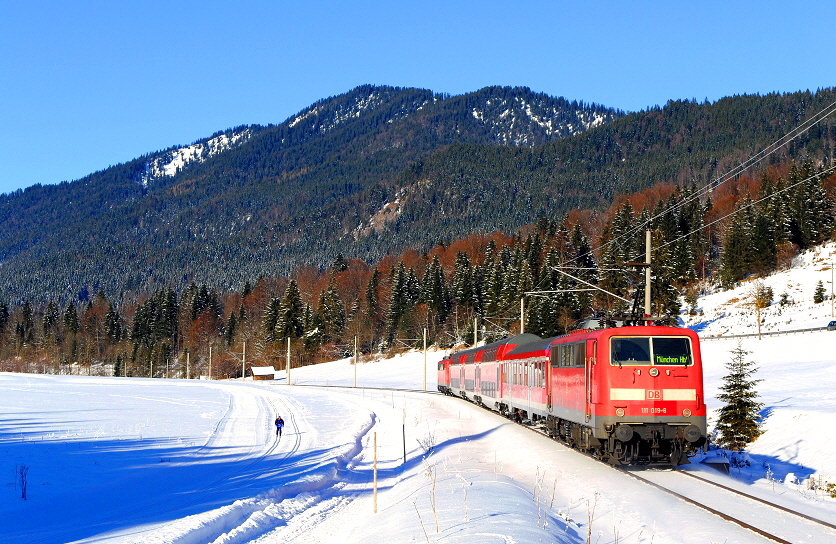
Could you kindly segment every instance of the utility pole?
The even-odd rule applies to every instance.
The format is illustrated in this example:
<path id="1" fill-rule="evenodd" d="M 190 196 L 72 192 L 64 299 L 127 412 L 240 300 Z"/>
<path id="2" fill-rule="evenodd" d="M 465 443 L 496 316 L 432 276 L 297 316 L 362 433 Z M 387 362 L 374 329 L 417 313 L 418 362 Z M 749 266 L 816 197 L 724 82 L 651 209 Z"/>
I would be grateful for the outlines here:
<path id="1" fill-rule="evenodd" d="M 212 381 L 212 346 L 209 346 L 209 362 L 208 379 Z"/>
<path id="2" fill-rule="evenodd" d="M 524 323 L 525 316 L 524 311 L 525 307 L 524 302 L 524 294 L 521 298 L 520 305 L 520 334 L 524 334 L 524 327 L 525 321 Z"/>
<path id="3" fill-rule="evenodd" d="M 358 364 L 357 349 L 357 337 L 355 334 L 355 347 L 354 351 L 355 355 L 354 366 L 354 388 L 358 387 L 357 386 L 357 368 Z"/>
<path id="4" fill-rule="evenodd" d="M 186 379 L 189 379 L 190 377 L 190 354 L 191 353 L 187 352 L 186 373 Z"/>
<path id="5" fill-rule="evenodd" d="M 833 260 L 831 260 L 831 315 L 832 319 L 834 316 L 834 270 L 833 266 L 834 266 Z"/>
<path id="6" fill-rule="evenodd" d="M 374 449 L 373 472 L 373 513 L 377 514 L 377 435 L 374 431 Z"/>
<path id="7" fill-rule="evenodd" d="M 475 348 L 478 342 L 478 318 L 474 318 L 474 340 L 473 344 Z"/>
<path id="8" fill-rule="evenodd" d="M 424 362 L 423 375 L 423 389 L 425 392 L 427 388 L 426 385 L 427 358 L 427 330 L 426 326 L 423 330 L 423 358 Z"/>
<path id="9" fill-rule="evenodd" d="M 290 369 L 291 365 L 290 361 L 291 356 L 290 345 L 290 336 L 287 339 L 287 343 L 286 366 L 286 384 L 289 385 L 291 384 L 290 379 Z"/>
<path id="10" fill-rule="evenodd" d="M 246 341 L 243 342 L 242 355 L 242 384 L 245 380 L 245 376 L 246 354 Z"/>
<path id="11" fill-rule="evenodd" d="M 645 284 L 645 313 L 649 318 L 652 314 L 651 309 L 651 240 L 652 231 L 648 229 L 646 232 L 646 251 Z"/>

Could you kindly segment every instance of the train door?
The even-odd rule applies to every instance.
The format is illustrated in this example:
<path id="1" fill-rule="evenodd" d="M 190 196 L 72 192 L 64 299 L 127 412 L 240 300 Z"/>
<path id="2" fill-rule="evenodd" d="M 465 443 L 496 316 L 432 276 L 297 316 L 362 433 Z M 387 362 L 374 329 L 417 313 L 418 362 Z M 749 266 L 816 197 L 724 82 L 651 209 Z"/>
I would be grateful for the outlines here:
<path id="1" fill-rule="evenodd" d="M 587 340 L 586 345 L 585 370 L 584 374 L 585 378 L 585 418 L 588 423 L 592 416 L 592 408 L 593 390 L 595 386 L 594 375 L 594 368 L 596 363 L 597 351 L 597 341 L 593 340 Z"/>
<path id="2" fill-rule="evenodd" d="M 476 364 L 475 367 L 475 373 L 474 380 L 475 378 L 474 388 L 474 392 L 481 393 L 481 372 L 480 365 Z"/>

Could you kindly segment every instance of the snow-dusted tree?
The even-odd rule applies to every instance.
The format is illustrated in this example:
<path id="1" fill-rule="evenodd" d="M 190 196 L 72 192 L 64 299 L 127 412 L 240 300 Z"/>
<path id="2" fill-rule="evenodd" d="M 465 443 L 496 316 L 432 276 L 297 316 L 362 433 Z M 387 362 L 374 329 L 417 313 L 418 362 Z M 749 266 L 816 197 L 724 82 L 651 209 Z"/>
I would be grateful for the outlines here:
<path id="1" fill-rule="evenodd" d="M 434 314 L 434 318 L 437 323 L 443 323 L 446 319 L 451 307 L 451 297 L 444 276 L 443 268 L 437 255 L 436 255 L 427 268 L 420 285 L 419 298 L 417 302 L 426 303 L 428 307 Z"/>
<path id="2" fill-rule="evenodd" d="M 454 272 L 452 283 L 452 295 L 454 300 L 462 309 L 472 305 L 473 301 L 473 279 L 471 265 L 467 256 L 464 252 L 459 251 L 456 256 Z"/>
<path id="3" fill-rule="evenodd" d="M 751 209 L 751 199 L 747 198 L 740 202 L 737 208 L 737 213 L 731 217 L 730 221 L 725 230 L 725 241 L 721 260 L 720 281 L 725 288 L 729 288 L 736 282 L 746 276 L 752 268 L 752 239 L 751 228 L 754 221 Z"/>
<path id="4" fill-rule="evenodd" d="M 816 285 L 814 293 L 813 298 L 814 303 L 820 303 L 824 301 L 826 292 L 821 280 L 819 280 Z"/>
<path id="5" fill-rule="evenodd" d="M 60 317 L 57 305 L 52 301 L 50 301 L 47 306 L 43 318 L 43 334 L 45 339 L 50 339 L 57 328 Z"/>
<path id="6" fill-rule="evenodd" d="M 344 304 L 341 299 L 333 282 L 328 284 L 328 286 L 320 295 L 316 312 L 319 316 L 321 320 L 322 330 L 322 340 L 325 342 L 338 341 L 341 339 L 345 325 L 345 313 Z"/>
<path id="7" fill-rule="evenodd" d="M 285 292 L 278 309 L 277 320 L 275 325 L 274 334 L 277 339 L 288 337 L 297 338 L 303 334 L 304 330 L 304 304 L 301 298 L 301 294 L 296 280 L 291 280 Z"/>
<path id="8" fill-rule="evenodd" d="M 728 373 L 723 379 L 723 384 L 720 389 L 722 393 L 716 397 L 725 405 L 721 408 L 716 428 L 719 435 L 718 444 L 729 449 L 739 450 L 759 437 L 761 433 L 760 424 L 761 420 L 760 411 L 764 404 L 757 401 L 759 396 L 755 387 L 761 380 L 751 378 L 757 371 L 754 361 L 745 361 L 746 357 L 750 352 L 739 346 L 731 351 L 732 359 L 727 364 Z"/>

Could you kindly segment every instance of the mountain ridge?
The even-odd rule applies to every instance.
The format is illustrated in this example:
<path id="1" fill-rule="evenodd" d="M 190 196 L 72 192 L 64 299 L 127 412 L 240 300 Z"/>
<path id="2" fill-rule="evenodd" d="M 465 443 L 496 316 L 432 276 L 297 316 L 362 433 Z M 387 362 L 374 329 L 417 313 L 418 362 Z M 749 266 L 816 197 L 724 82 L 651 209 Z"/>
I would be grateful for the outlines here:
<path id="1" fill-rule="evenodd" d="M 833 95 L 829 92 L 728 98 L 713 104 L 671 100 L 665 107 L 627 115 L 613 109 L 555 98 L 523 87 L 488 87 L 472 93 L 450 96 L 419 89 L 367 85 L 318 101 L 277 125 L 248 125 L 222 131 L 189 145 L 148 154 L 73 182 L 28 188 L 0 198 L 0 300 L 69 300 L 83 289 L 114 294 L 146 291 L 168 285 L 180 288 L 193 281 L 222 289 L 234 289 L 259 277 L 286 274 L 299 265 L 325 266 L 341 253 L 371 262 L 409 247 L 422 251 L 441 241 L 492 230 L 513 231 L 545 214 L 558 217 L 573 208 L 601 208 L 620 192 L 640 189 L 656 181 L 703 182 L 753 147 L 792 126 L 792 120 Z M 791 156 L 832 148 L 832 126 L 808 137 L 786 153 Z"/>

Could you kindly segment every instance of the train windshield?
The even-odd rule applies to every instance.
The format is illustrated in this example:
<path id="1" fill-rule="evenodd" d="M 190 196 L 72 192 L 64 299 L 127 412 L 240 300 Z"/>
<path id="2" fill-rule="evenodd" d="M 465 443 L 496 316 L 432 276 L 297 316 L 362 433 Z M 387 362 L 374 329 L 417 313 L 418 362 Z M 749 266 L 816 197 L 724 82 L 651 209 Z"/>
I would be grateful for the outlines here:
<path id="1" fill-rule="evenodd" d="M 686 366 L 692 364 L 692 360 L 689 339 L 682 337 L 612 337 L 611 342 L 611 365 L 681 365 Z"/>

